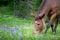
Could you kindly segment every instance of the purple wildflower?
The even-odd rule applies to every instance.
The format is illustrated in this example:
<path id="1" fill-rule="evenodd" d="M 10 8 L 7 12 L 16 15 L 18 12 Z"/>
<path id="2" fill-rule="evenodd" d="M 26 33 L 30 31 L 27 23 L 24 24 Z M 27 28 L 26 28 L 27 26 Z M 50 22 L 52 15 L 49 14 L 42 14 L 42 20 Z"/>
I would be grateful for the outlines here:
<path id="1" fill-rule="evenodd" d="M 5 25 L 3 28 L 4 28 L 4 31 L 10 30 L 14 30 L 13 29 L 12 27 L 9 27 Z"/>
<path id="2" fill-rule="evenodd" d="M 15 29 L 18 30 L 19 30 L 20 27 L 18 26 L 17 25 Z"/>
<path id="3" fill-rule="evenodd" d="M 7 31 L 8 29 L 9 28 L 5 25 L 3 28 L 4 28 L 4 31 Z"/>
<path id="4" fill-rule="evenodd" d="M 9 27 L 8 30 L 13 30 L 13 28 L 11 27 Z"/>
<path id="5" fill-rule="evenodd" d="M 17 32 L 16 28 L 15 30 L 14 28 L 12 34 L 16 34 Z"/>

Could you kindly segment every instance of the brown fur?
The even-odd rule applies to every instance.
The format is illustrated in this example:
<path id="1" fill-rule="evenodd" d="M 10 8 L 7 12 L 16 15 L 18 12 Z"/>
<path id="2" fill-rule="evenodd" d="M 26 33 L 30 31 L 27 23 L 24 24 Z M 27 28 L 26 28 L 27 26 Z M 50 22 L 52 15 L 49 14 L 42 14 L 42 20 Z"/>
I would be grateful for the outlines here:
<path id="1" fill-rule="evenodd" d="M 50 18 L 49 18 L 50 20 L 46 28 L 46 33 L 49 27 L 51 26 L 54 20 L 56 20 L 57 19 L 58 12 L 60 10 L 60 0 L 44 0 L 41 5 L 41 7 L 38 9 L 37 15 L 34 17 L 35 18 L 35 22 L 37 21 L 37 23 L 34 23 L 36 25 L 35 27 L 39 28 L 41 31 L 40 32 L 42 32 L 44 23 L 45 24 L 45 20 L 47 16 L 49 17 L 50 14 Z M 40 26 L 38 26 L 38 22 Z M 44 22 L 42 21 L 43 18 Z M 57 21 L 56 21 L 57 22 Z M 41 24 L 42 23 L 42 24 Z M 40 28 L 39 27 L 40 27 Z M 35 28 L 36 29 L 36 28 Z"/>

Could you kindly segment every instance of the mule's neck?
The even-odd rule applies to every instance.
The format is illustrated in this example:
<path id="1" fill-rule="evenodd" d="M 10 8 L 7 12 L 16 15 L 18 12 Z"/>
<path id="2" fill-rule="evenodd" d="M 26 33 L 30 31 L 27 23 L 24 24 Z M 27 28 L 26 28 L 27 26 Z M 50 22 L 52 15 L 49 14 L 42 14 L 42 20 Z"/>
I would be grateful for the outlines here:
<path id="1" fill-rule="evenodd" d="M 48 3 L 48 0 L 46 0 L 46 1 L 42 7 L 41 6 L 41 10 L 38 10 L 38 16 L 41 17 L 44 15 L 47 15 L 50 10 L 51 6 L 50 8 L 50 3 Z"/>

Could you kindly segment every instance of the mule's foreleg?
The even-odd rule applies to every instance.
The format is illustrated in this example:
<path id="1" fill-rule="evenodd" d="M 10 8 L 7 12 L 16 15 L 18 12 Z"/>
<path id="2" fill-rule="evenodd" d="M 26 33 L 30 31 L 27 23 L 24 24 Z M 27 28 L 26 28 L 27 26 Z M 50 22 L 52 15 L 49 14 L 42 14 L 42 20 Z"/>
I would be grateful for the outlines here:
<path id="1" fill-rule="evenodd" d="M 51 17 L 49 22 L 47 26 L 46 25 L 46 29 L 45 33 L 47 33 L 47 31 L 53 22 L 57 14 L 58 13 L 54 13 Z"/>
<path id="2" fill-rule="evenodd" d="M 54 26 L 52 22 L 51 26 L 52 32 L 53 34 L 53 26 Z M 52 15 L 48 15 L 48 19 L 50 20 L 51 16 Z"/>
<path id="3" fill-rule="evenodd" d="M 52 34 L 53 32 L 53 26 L 55 25 L 51 24 Z"/>
<path id="4" fill-rule="evenodd" d="M 54 36 L 56 34 L 56 30 L 58 23 L 58 18 L 56 18 L 56 21 L 55 26 L 53 30 L 54 32 Z"/>

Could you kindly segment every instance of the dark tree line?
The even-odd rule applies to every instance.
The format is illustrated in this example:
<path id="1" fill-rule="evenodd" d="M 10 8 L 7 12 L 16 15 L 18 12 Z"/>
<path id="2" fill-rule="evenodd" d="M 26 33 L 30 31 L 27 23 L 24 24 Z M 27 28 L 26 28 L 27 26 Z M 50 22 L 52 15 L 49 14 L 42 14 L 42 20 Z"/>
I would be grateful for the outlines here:
<path id="1" fill-rule="evenodd" d="M 24 17 L 22 18 L 26 17 L 29 17 L 31 13 L 35 13 L 37 10 L 37 9 L 39 6 L 42 0 L 0 0 L 0 6 L 7 6 L 11 7 L 14 11 L 14 15 L 18 17 Z"/>
<path id="2" fill-rule="evenodd" d="M 23 17 L 29 17 L 31 13 L 37 11 L 37 7 L 40 5 L 41 1 L 42 0 L 14 0 L 14 12 L 15 16 L 21 17 L 25 18 Z"/>
<path id="3" fill-rule="evenodd" d="M 0 6 L 5 6 L 12 5 L 10 4 L 14 1 L 12 0 L 0 0 Z"/>

